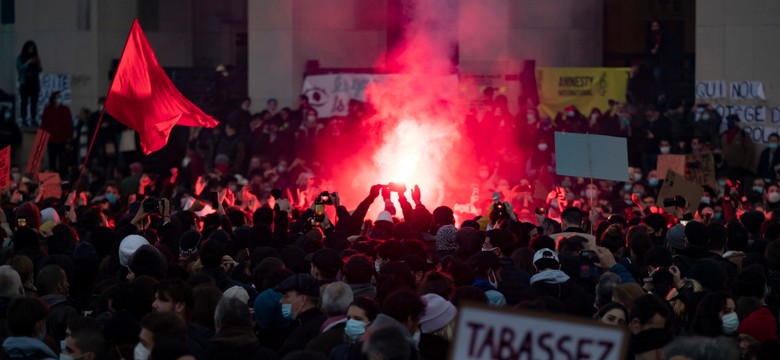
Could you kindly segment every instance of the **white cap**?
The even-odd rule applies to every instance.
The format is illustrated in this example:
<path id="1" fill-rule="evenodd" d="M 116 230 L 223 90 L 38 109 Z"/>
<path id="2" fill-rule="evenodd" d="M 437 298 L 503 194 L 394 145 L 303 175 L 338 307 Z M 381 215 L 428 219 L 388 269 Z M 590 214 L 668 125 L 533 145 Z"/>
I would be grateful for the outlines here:
<path id="1" fill-rule="evenodd" d="M 556 252 L 548 248 L 544 248 L 539 250 L 534 254 L 533 261 L 534 264 L 538 261 L 542 259 L 551 259 L 557 262 L 560 262 Z"/>
<path id="2" fill-rule="evenodd" d="M 148 245 L 149 243 L 145 238 L 139 235 L 132 234 L 126 237 L 121 241 L 119 249 L 119 261 L 122 266 L 128 267 L 129 260 L 131 256 L 135 253 L 137 249 L 144 245 Z"/>

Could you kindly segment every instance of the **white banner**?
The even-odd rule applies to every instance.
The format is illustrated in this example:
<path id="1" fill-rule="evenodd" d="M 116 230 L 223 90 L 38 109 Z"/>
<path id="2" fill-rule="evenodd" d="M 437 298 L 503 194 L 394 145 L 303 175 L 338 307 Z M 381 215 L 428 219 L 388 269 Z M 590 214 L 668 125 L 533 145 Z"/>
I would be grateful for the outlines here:
<path id="1" fill-rule="evenodd" d="M 318 114 L 318 118 L 326 118 L 336 116 L 346 116 L 348 113 L 349 100 L 356 100 L 362 102 L 366 102 L 365 90 L 369 84 L 381 84 L 394 77 L 404 77 L 408 75 L 364 74 L 356 74 L 344 73 L 341 74 L 310 75 L 305 78 L 303 86 L 303 94 L 307 96 L 310 104 L 314 107 Z M 457 75 L 447 76 L 447 80 L 452 82 L 452 87 L 453 91 L 458 87 L 458 79 Z"/>
<path id="2" fill-rule="evenodd" d="M 627 351 L 628 335 L 625 327 L 611 326 L 589 319 L 582 319 L 547 313 L 533 313 L 517 310 L 500 310 L 484 307 L 477 307 L 466 305 L 459 311 L 457 323 L 456 338 L 452 340 L 451 354 L 453 359 L 589 359 L 616 360 L 623 359 Z"/>
<path id="3" fill-rule="evenodd" d="M 69 74 L 39 73 L 40 89 L 38 97 L 37 112 L 35 122 L 40 125 L 43 110 L 47 104 L 52 93 L 59 91 L 65 105 L 70 105 L 72 101 L 72 97 L 71 78 Z M 21 96 L 20 96 L 18 80 L 17 81 L 17 94 L 16 99 L 17 119 L 20 119 L 21 115 Z"/>
<path id="4" fill-rule="evenodd" d="M 696 99 L 718 99 L 727 97 L 727 88 L 725 80 L 705 80 L 703 81 L 698 81 L 695 86 L 695 93 Z"/>
<path id="5" fill-rule="evenodd" d="M 743 81 L 739 82 L 732 82 L 730 85 L 730 95 L 732 100 L 766 100 L 763 84 L 761 81 Z"/>

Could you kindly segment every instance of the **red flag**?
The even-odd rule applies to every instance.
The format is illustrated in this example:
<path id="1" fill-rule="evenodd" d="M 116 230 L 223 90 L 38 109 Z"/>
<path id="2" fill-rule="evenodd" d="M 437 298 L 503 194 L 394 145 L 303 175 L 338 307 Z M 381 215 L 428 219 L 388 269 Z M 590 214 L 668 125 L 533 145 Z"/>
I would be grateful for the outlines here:
<path id="1" fill-rule="evenodd" d="M 105 111 L 122 123 L 138 133 L 144 155 L 158 150 L 166 144 L 173 125 L 215 127 L 219 122 L 206 114 L 182 95 L 176 88 L 160 66 L 137 20 L 134 20 L 122 57 L 105 104 Z"/>

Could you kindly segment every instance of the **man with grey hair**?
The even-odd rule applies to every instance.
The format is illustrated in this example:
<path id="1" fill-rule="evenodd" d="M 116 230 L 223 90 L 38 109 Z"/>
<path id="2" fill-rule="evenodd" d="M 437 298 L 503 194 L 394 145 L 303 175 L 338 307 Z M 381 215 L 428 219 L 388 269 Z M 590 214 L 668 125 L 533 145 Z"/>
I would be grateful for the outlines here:
<path id="1" fill-rule="evenodd" d="M 719 338 L 699 337 L 679 337 L 667 345 L 663 350 L 665 359 L 698 359 L 719 360 L 736 359 L 740 358 L 740 353 L 734 341 L 724 336 Z"/>
<path id="2" fill-rule="evenodd" d="M 363 344 L 362 351 L 369 360 L 402 360 L 409 359 L 412 354 L 411 347 L 405 336 L 397 327 L 387 326 L 375 330 L 370 333 L 367 339 Z"/>
<path id="3" fill-rule="evenodd" d="M 306 344 L 306 350 L 329 355 L 333 348 L 342 343 L 344 338 L 344 330 L 346 325 L 348 308 L 353 301 L 353 293 L 351 287 L 347 284 L 343 282 L 333 282 L 322 287 L 322 302 L 321 306 L 322 310 L 328 318 L 323 324 L 321 328 L 321 333 Z"/>
<path id="4" fill-rule="evenodd" d="M 227 359 L 258 359 L 277 358 L 271 350 L 261 346 L 254 332 L 250 312 L 247 304 L 234 297 L 223 297 L 217 305 L 214 317 L 217 332 L 209 342 L 206 349 L 207 358 L 212 359 L 222 358 Z"/>
<path id="5" fill-rule="evenodd" d="M 17 271 L 8 265 L 0 266 L 0 338 L 4 338 L 8 337 L 7 326 L 7 307 L 14 298 L 24 295 L 24 290 L 20 276 Z"/>

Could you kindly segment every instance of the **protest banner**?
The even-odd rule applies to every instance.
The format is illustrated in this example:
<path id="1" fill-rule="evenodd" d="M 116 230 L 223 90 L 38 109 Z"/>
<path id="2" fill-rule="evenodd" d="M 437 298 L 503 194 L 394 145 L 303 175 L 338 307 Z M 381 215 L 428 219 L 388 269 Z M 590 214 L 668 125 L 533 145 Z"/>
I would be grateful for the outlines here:
<path id="1" fill-rule="evenodd" d="M 684 172 L 687 180 L 692 181 L 702 186 L 708 186 L 714 189 L 717 188 L 717 182 L 715 170 L 714 157 L 712 153 L 708 152 L 704 153 L 689 154 L 685 156 L 685 164 L 686 172 Z"/>
<path id="2" fill-rule="evenodd" d="M 7 146 L 0 151 L 0 191 L 3 190 L 10 185 L 10 169 L 11 165 L 10 160 L 10 146 Z"/>
<path id="3" fill-rule="evenodd" d="M 40 169 L 40 167 L 45 151 L 46 151 L 50 134 L 44 130 L 38 129 L 36 133 L 35 139 L 31 150 L 26 169 L 26 174 L 31 178 L 35 178 Z"/>
<path id="4" fill-rule="evenodd" d="M 625 102 L 629 71 L 629 68 L 538 68 L 536 73 L 540 99 L 539 111 L 554 119 L 556 114 L 567 106 L 574 105 L 583 113 L 589 113 L 593 107 L 605 111 L 609 106 L 608 101 L 612 99 L 621 102 Z"/>
<path id="5" fill-rule="evenodd" d="M 39 186 L 39 190 L 41 193 L 41 199 L 54 198 L 60 198 L 62 194 L 62 182 L 60 177 L 58 173 L 54 172 L 41 172 L 38 174 Z"/>
<path id="6" fill-rule="evenodd" d="M 704 80 L 696 82 L 695 87 L 695 95 L 698 100 L 714 99 L 727 98 L 727 88 L 725 80 Z"/>
<path id="7" fill-rule="evenodd" d="M 428 77 L 424 79 L 410 75 L 362 74 L 342 73 L 338 74 L 312 75 L 305 77 L 303 85 L 303 94 L 307 96 L 310 104 L 314 107 L 319 118 L 327 118 L 335 116 L 346 116 L 349 111 L 349 100 L 355 100 L 366 103 L 366 89 L 372 85 L 382 84 L 386 82 L 399 81 L 407 82 L 411 85 L 417 84 L 421 86 L 424 80 L 429 84 L 436 83 L 441 85 L 442 91 L 449 91 L 453 97 L 457 96 L 458 82 L 457 74 L 440 77 Z M 447 97 L 443 94 L 443 98 Z"/>
<path id="8" fill-rule="evenodd" d="M 730 98 L 733 100 L 766 100 L 763 84 L 761 81 L 742 81 L 738 82 L 732 82 L 730 85 Z"/>
<path id="9" fill-rule="evenodd" d="M 683 175 L 669 169 L 663 185 L 656 200 L 656 204 L 662 205 L 664 199 L 672 198 L 679 195 L 686 198 L 688 205 L 688 211 L 693 212 L 697 211 L 703 191 L 703 187 L 693 182 L 685 179 Z M 667 213 L 674 213 L 674 207 L 663 207 Z"/>
<path id="10" fill-rule="evenodd" d="M 628 166 L 627 143 L 625 138 L 597 135 L 555 132 L 556 158 L 556 171 L 558 175 L 571 176 L 618 181 L 628 181 Z"/>
<path id="11" fill-rule="evenodd" d="M 48 103 L 51 96 L 54 92 L 59 92 L 64 104 L 70 105 L 72 101 L 72 95 L 71 78 L 69 74 L 49 73 L 41 73 L 39 76 L 40 88 L 38 96 L 37 113 L 35 123 L 40 124 L 42 114 L 45 107 Z M 18 90 L 17 93 L 16 99 L 17 119 L 21 116 L 21 94 Z M 17 89 L 19 89 L 18 79 L 17 81 Z"/>
<path id="12" fill-rule="evenodd" d="M 660 178 L 665 178 L 668 170 L 672 170 L 676 172 L 681 174 L 685 174 L 686 164 L 686 155 L 680 155 L 662 154 L 658 156 L 656 169 L 657 171 L 657 176 Z"/>
<path id="13" fill-rule="evenodd" d="M 505 308 L 501 309 L 467 303 L 463 305 L 459 311 L 454 339 L 451 343 L 450 359 L 592 359 L 613 360 L 624 359 L 627 349 L 629 336 L 625 327 L 612 326 L 589 319 L 578 318 L 555 314 Z"/>

